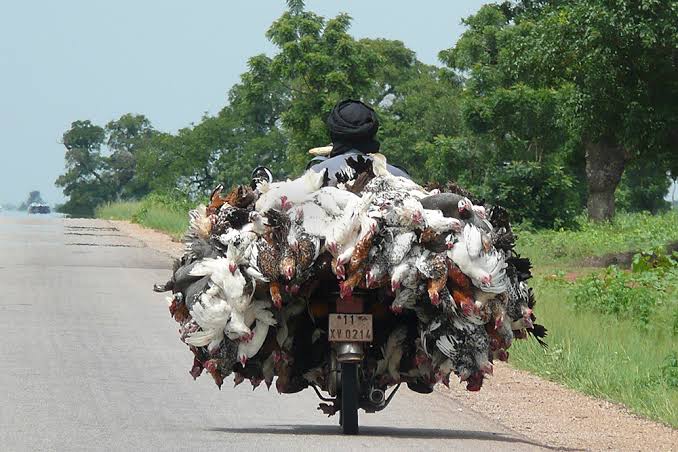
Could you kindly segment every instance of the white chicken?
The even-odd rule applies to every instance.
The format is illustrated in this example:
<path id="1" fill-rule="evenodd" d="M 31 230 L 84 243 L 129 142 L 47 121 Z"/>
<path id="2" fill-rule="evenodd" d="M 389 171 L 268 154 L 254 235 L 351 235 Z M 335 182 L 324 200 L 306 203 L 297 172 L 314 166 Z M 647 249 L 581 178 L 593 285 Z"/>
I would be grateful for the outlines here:
<path id="1" fill-rule="evenodd" d="M 261 348 L 264 343 L 268 333 L 269 327 L 276 325 L 276 321 L 270 309 L 271 303 L 264 300 L 258 300 L 251 303 L 246 311 L 244 316 L 245 320 L 245 324 L 251 327 L 253 321 L 256 325 L 252 330 L 251 336 L 245 341 L 240 341 L 238 348 L 238 359 L 244 366 L 249 358 L 252 358 Z"/>
<path id="2" fill-rule="evenodd" d="M 400 376 L 399 370 L 403 352 L 402 345 L 407 335 L 407 328 L 404 326 L 400 326 L 393 330 L 386 343 L 382 348 L 382 352 L 383 358 L 377 362 L 376 375 L 382 375 L 387 377 L 391 383 L 400 382 Z"/>
<path id="3" fill-rule="evenodd" d="M 193 276 L 209 276 L 211 281 L 220 289 L 224 298 L 228 301 L 233 297 L 240 297 L 245 289 L 246 281 L 242 274 L 237 268 L 233 268 L 234 262 L 226 258 L 219 257 L 217 258 L 206 258 L 197 263 L 189 274 Z"/>
<path id="4" fill-rule="evenodd" d="M 437 234 L 442 234 L 451 231 L 458 233 L 462 231 L 463 224 L 459 219 L 444 217 L 441 211 L 437 210 L 423 209 L 423 215 L 426 227 L 431 229 Z"/>
<path id="5" fill-rule="evenodd" d="M 187 344 L 195 346 L 207 346 L 209 350 L 213 350 L 220 345 L 224 338 L 224 329 L 229 320 L 231 313 L 231 307 L 226 300 L 215 297 L 208 296 L 203 294 L 200 301 L 195 304 L 190 312 L 193 319 L 201 328 L 201 331 L 197 331 L 189 334 L 185 340 Z"/>
<path id="6" fill-rule="evenodd" d="M 507 287 L 506 270 L 507 265 L 504 258 L 503 254 L 497 250 L 493 250 L 487 253 L 482 252 L 483 248 L 481 234 L 478 228 L 468 223 L 464 228 L 460 238 L 447 253 L 449 258 L 470 278 L 475 286 L 486 292 L 495 293 L 501 293 L 505 291 Z"/>
<path id="7" fill-rule="evenodd" d="M 309 170 L 302 177 L 292 180 L 288 180 L 284 182 L 275 182 L 271 183 L 265 182 L 259 184 L 258 189 L 262 194 L 257 201 L 255 205 L 256 210 L 264 213 L 270 209 L 287 210 L 294 204 L 301 202 L 310 194 L 320 189 L 325 179 L 327 171 L 317 172 Z"/>
<path id="8" fill-rule="evenodd" d="M 361 217 L 365 215 L 373 199 L 373 195 L 369 194 L 365 194 L 361 198 L 357 198 L 347 205 L 342 215 L 326 235 L 327 248 L 333 256 L 337 256 L 347 248 L 351 243 L 355 243 L 360 233 Z"/>

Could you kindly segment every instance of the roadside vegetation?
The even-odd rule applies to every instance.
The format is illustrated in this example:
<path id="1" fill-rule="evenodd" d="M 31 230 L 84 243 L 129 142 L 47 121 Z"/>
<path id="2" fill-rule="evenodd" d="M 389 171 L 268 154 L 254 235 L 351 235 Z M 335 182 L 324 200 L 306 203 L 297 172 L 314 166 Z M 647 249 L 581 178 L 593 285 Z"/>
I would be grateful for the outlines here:
<path id="1" fill-rule="evenodd" d="M 656 271 L 629 273 L 612 268 L 593 273 L 579 280 L 568 281 L 557 275 L 537 275 L 532 283 L 538 299 L 537 311 L 539 319 L 549 328 L 548 349 L 543 349 L 533 341 L 521 341 L 514 344 L 510 362 L 514 365 L 591 395 L 624 404 L 634 411 L 678 427 L 678 355 L 676 323 L 678 319 L 678 270 L 673 267 L 662 283 L 655 286 L 652 282 L 659 276 Z"/>
<path id="2" fill-rule="evenodd" d="M 548 346 L 545 350 L 534 341 L 516 341 L 511 350 L 511 364 L 590 395 L 620 403 L 641 414 L 678 428 L 678 255 L 664 252 L 664 244 L 678 241 L 678 212 L 674 210 L 661 215 L 638 214 L 619 214 L 611 224 L 596 224 L 580 221 L 580 230 L 559 231 L 545 230 L 536 232 L 523 229 L 519 237 L 519 251 L 533 260 L 535 277 L 529 282 L 536 292 L 538 320 L 549 329 Z M 583 263 L 591 256 L 630 251 L 645 251 L 634 255 L 630 269 L 611 266 L 603 268 L 588 267 Z"/>
<path id="3" fill-rule="evenodd" d="M 646 212 L 628 213 L 624 212 L 618 213 L 612 221 L 603 223 L 590 222 L 583 215 L 576 218 L 574 229 L 556 230 L 546 229 L 536 230 L 525 224 L 516 227 L 518 238 L 518 249 L 533 260 L 540 269 L 553 268 L 569 271 L 578 267 L 588 258 L 613 253 L 622 253 L 630 251 L 646 251 L 678 241 L 678 210 L 674 209 L 659 215 L 652 215 Z"/>
<path id="4" fill-rule="evenodd" d="M 194 206 L 187 201 L 154 194 L 147 197 L 140 201 L 129 201 L 106 203 L 96 208 L 94 215 L 98 218 L 116 220 L 127 220 L 149 228 L 167 233 L 177 240 L 183 236 L 188 226 L 188 210 Z"/>

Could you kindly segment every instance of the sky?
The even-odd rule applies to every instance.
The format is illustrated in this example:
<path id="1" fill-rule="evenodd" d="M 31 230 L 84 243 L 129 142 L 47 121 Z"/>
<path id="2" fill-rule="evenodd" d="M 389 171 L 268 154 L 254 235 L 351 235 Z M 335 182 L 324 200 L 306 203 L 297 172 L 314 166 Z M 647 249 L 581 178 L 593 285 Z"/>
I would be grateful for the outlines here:
<path id="1" fill-rule="evenodd" d="M 247 68 L 247 58 L 260 53 L 274 54 L 275 49 L 264 36 L 269 26 L 285 9 L 285 0 L 260 0 L 245 2 L 206 0 L 193 2 L 170 0 L 100 0 L 18 1 L 0 0 L 0 203 L 20 203 L 31 190 L 40 190 L 47 203 L 64 202 L 64 196 L 53 182 L 64 170 L 64 149 L 60 142 L 61 136 L 74 120 L 87 119 L 102 126 L 128 112 L 145 114 L 158 130 L 173 131 L 200 120 L 204 113 L 216 113 L 224 106 L 229 89 Z M 474 13 L 486 0 L 427 0 L 417 3 L 389 0 L 308 0 L 306 8 L 329 18 L 345 11 L 353 17 L 352 34 L 357 37 L 379 37 L 401 40 L 426 63 L 437 63 L 437 52 L 452 46 L 463 30 L 461 19 Z"/>

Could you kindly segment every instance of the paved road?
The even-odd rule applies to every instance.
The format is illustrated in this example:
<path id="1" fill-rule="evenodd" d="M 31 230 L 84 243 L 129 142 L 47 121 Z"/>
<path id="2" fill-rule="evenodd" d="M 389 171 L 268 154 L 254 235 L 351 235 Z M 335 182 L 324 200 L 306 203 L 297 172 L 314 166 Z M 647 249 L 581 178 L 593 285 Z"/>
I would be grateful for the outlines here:
<path id="1" fill-rule="evenodd" d="M 389 450 L 535 450 L 539 446 L 438 394 L 424 396 L 403 389 L 384 413 L 361 415 L 361 437 L 340 436 L 335 418 L 327 418 L 316 411 L 317 401 L 313 392 L 282 396 L 262 386 L 254 393 L 247 382 L 233 390 L 228 379 L 220 393 L 207 374 L 194 382 L 188 373 L 192 355 L 178 339 L 175 322 L 169 317 L 163 295 L 151 293 L 151 283 L 167 279 L 170 258 L 119 232 L 107 222 L 90 220 L 67 220 L 37 217 L 0 217 L 0 332 L 0 450 L 229 450 L 238 449 L 259 450 L 352 450 L 370 448 Z"/>

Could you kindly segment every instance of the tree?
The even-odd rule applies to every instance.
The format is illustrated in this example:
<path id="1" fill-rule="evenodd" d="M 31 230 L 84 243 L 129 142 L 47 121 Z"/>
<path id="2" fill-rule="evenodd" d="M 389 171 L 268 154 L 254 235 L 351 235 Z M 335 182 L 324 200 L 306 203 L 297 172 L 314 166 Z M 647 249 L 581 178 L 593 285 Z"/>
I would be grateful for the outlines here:
<path id="1" fill-rule="evenodd" d="M 678 60 L 675 55 L 678 44 L 678 5 L 677 1 L 637 0 L 593 0 L 585 2 L 569 1 L 540 2 L 536 7 L 524 1 L 516 17 L 505 52 L 512 76 L 534 87 L 558 90 L 563 96 L 563 119 L 569 129 L 579 137 L 586 151 L 586 173 L 588 184 L 588 215 L 596 221 L 612 218 L 615 210 L 615 192 L 627 164 L 637 159 L 664 161 L 676 153 L 678 142 L 675 138 L 678 127 Z"/>
<path id="2" fill-rule="evenodd" d="M 635 159 L 627 165 L 618 188 L 616 198 L 619 205 L 626 211 L 645 211 L 655 214 L 670 207 L 670 203 L 664 199 L 671 185 L 671 180 L 667 174 L 665 166 L 651 160 L 643 159 Z"/>
<path id="3" fill-rule="evenodd" d="M 73 122 L 69 130 L 64 133 L 62 141 L 66 149 L 65 157 L 66 165 L 66 173 L 57 178 L 56 185 L 62 187 L 64 194 L 70 198 L 61 208 L 63 212 L 75 215 L 91 215 L 95 206 L 111 198 L 111 185 L 104 174 L 106 165 L 105 159 L 101 154 L 101 147 L 105 140 L 105 131 L 102 127 L 94 125 L 88 120 Z"/>
<path id="4" fill-rule="evenodd" d="M 381 134 L 384 152 L 392 162 L 404 166 L 413 177 L 421 181 L 446 180 L 456 175 L 457 165 L 451 165 L 449 161 L 442 161 L 438 158 L 440 153 L 439 141 L 435 137 L 457 137 L 463 128 L 460 110 L 461 87 L 457 78 L 447 71 L 417 62 L 413 72 L 408 80 L 402 81 L 393 94 L 388 105 L 384 105 L 380 110 L 383 124 Z"/>
<path id="5" fill-rule="evenodd" d="M 116 198 L 137 198 L 147 194 L 149 190 L 147 184 L 135 177 L 137 164 L 136 160 L 139 150 L 156 132 L 151 125 L 150 121 L 143 115 L 134 115 L 128 113 L 113 121 L 109 122 L 106 126 L 106 132 L 108 136 L 106 143 L 109 150 L 108 165 L 114 180 Z"/>
<path id="6" fill-rule="evenodd" d="M 485 5 L 474 15 L 464 21 L 468 29 L 454 47 L 441 53 L 441 60 L 467 77 L 463 109 L 464 122 L 475 137 L 483 137 L 490 155 L 501 160 L 537 161 L 569 167 L 572 175 L 584 174 L 587 183 L 589 216 L 596 220 L 610 219 L 614 214 L 615 192 L 627 164 L 638 159 L 650 159 L 662 163 L 665 172 L 676 158 L 678 113 L 675 107 L 678 97 L 678 83 L 675 50 L 678 45 L 678 9 L 676 1 L 595 0 L 587 2 L 563 0 L 522 1 L 515 4 Z"/>
<path id="7" fill-rule="evenodd" d="M 452 178 L 469 187 L 479 196 L 498 201 L 514 211 L 515 218 L 531 220 L 535 225 L 548 227 L 568 225 L 580 208 L 584 167 L 580 147 L 561 118 L 561 107 L 564 97 L 559 90 L 543 86 L 530 85 L 513 73 L 513 59 L 508 51 L 512 44 L 516 26 L 512 21 L 513 9 L 503 5 L 484 5 L 477 13 L 463 21 L 467 28 L 454 47 L 440 52 L 439 58 L 462 78 L 464 88 L 459 97 L 460 137 L 438 137 L 435 148 L 427 147 L 427 152 L 431 157 L 427 166 L 429 173 L 439 182 Z M 555 199 L 567 200 L 567 205 L 559 209 L 550 208 Z M 447 172 L 439 170 L 445 166 L 451 169 Z"/>
<path id="8" fill-rule="evenodd" d="M 366 46 L 361 44 L 348 34 L 351 18 L 344 13 L 327 21 L 314 13 L 303 10 L 303 2 L 288 2 L 290 8 L 268 29 L 267 38 L 279 48 L 279 53 L 266 62 L 265 72 L 277 80 L 286 88 L 289 101 L 286 110 L 281 113 L 282 124 L 289 136 L 288 159 L 292 167 L 298 170 L 303 167 L 308 159 L 307 150 L 328 141 L 325 119 L 335 104 L 345 98 L 360 98 L 372 88 L 372 75 L 378 67 L 378 57 Z"/>
<path id="9" fill-rule="evenodd" d="M 73 122 L 69 130 L 64 133 L 62 141 L 65 147 L 66 172 L 56 180 L 56 185 L 62 187 L 64 194 L 70 198 L 60 209 L 73 215 L 92 215 L 96 206 L 107 201 L 138 198 L 148 193 L 149 189 L 145 181 L 135 177 L 137 170 L 137 158 L 141 148 L 157 133 L 152 128 L 149 121 L 142 115 L 125 114 L 117 120 L 109 122 L 104 129 L 88 120 Z"/>

